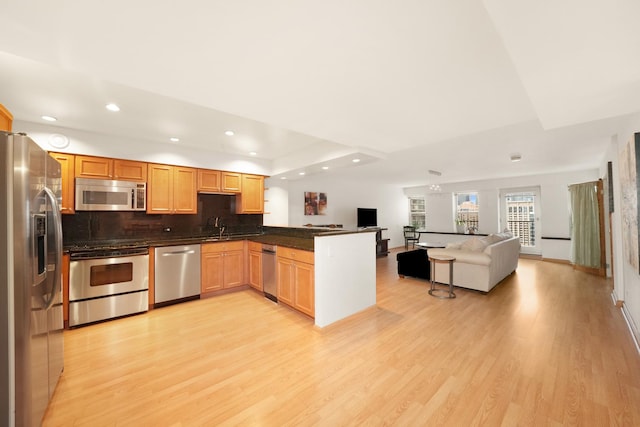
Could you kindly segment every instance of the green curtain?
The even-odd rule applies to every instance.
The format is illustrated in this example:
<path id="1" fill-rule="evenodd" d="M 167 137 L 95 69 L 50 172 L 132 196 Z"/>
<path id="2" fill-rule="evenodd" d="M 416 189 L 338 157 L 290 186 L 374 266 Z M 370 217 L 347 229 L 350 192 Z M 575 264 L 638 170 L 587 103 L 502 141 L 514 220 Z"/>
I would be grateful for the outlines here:
<path id="1" fill-rule="evenodd" d="M 600 268 L 600 251 L 599 212 L 597 194 L 598 182 L 588 182 L 569 186 L 571 201 L 572 230 L 571 235 L 571 250 L 572 262 L 575 264 L 595 268 Z"/>

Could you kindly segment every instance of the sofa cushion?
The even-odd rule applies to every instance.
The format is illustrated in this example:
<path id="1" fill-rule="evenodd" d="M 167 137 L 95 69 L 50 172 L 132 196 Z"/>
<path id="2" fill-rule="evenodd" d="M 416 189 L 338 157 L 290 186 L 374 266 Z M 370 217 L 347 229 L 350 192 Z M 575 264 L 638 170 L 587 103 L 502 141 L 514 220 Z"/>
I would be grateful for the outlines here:
<path id="1" fill-rule="evenodd" d="M 496 234 L 491 234 L 485 237 L 484 238 L 484 239 L 487 243 L 487 245 L 490 245 L 501 241 L 507 239 L 504 236 Z"/>
<path id="2" fill-rule="evenodd" d="M 497 236 L 501 238 L 501 240 L 504 240 L 509 239 L 513 237 L 513 234 L 509 231 L 505 231 L 503 232 L 494 234 Z"/>
<path id="3" fill-rule="evenodd" d="M 487 247 L 487 243 L 485 243 L 482 239 L 475 237 L 471 237 L 473 238 L 468 239 L 461 244 L 460 249 L 465 250 L 476 252 L 481 252 Z"/>

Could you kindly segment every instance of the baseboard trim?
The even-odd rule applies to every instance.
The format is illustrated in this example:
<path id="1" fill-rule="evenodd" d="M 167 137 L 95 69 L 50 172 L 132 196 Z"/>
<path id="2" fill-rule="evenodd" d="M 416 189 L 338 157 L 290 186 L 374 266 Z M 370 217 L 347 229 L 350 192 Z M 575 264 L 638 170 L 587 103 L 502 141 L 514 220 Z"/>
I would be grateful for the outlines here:
<path id="1" fill-rule="evenodd" d="M 574 270 L 584 272 L 602 277 L 605 277 L 605 271 L 603 268 L 595 267 L 588 267 L 576 264 L 573 264 Z"/>
<path id="2" fill-rule="evenodd" d="M 568 260 L 562 259 L 548 258 L 544 258 L 543 256 L 542 260 L 546 262 L 562 264 L 571 265 L 571 262 Z"/>
<path id="3" fill-rule="evenodd" d="M 630 314 L 627 312 L 626 305 L 622 304 L 621 310 L 626 323 L 628 327 L 637 350 L 640 355 L 639 335 L 638 332 L 633 325 Z"/>

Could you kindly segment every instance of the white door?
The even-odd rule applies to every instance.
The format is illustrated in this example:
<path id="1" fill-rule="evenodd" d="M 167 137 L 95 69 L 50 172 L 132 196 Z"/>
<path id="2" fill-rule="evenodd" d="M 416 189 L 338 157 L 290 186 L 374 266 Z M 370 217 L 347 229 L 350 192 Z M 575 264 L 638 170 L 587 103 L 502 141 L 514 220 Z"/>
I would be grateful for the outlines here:
<path id="1" fill-rule="evenodd" d="M 500 190 L 500 226 L 502 230 L 508 229 L 516 236 L 520 236 L 521 248 L 521 253 L 541 255 L 541 222 L 540 199 L 540 190 L 538 186 L 531 188 L 505 189 Z"/>

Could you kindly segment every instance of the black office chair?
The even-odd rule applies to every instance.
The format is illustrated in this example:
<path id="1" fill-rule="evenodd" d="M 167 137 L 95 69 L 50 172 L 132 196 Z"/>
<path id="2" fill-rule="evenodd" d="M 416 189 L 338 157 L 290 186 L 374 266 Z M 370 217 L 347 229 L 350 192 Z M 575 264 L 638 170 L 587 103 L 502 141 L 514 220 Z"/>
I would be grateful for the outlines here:
<path id="1" fill-rule="evenodd" d="M 405 243 L 405 250 L 408 250 L 408 245 L 410 241 L 412 245 L 412 248 L 415 248 L 415 244 L 419 242 L 420 235 L 419 234 L 416 230 L 416 228 L 412 226 L 404 226 L 403 228 Z"/>

